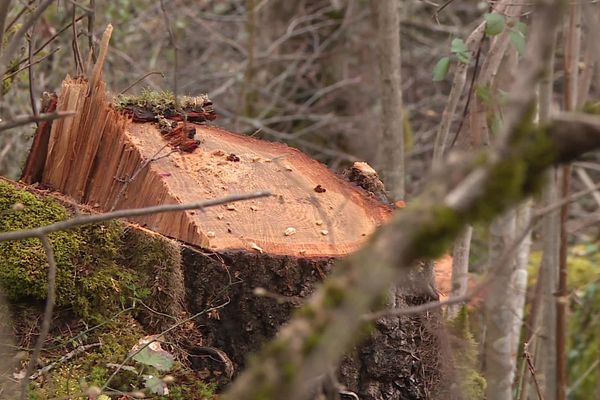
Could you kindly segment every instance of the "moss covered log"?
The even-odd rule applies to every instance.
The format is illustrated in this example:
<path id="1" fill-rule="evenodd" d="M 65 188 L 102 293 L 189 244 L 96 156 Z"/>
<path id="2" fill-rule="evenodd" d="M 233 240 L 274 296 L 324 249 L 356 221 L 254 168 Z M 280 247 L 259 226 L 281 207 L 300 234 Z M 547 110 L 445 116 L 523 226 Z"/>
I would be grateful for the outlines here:
<path id="1" fill-rule="evenodd" d="M 600 118 L 583 115 L 564 115 L 554 120 L 549 126 L 538 127 L 531 121 L 531 113 L 527 113 L 527 117 L 512 130 L 505 144 L 494 150 L 474 157 L 465 156 L 433 178 L 425 193 L 406 209 L 397 211 L 391 222 L 375 233 L 363 249 L 339 263 L 332 275 L 299 311 L 291 322 L 283 327 L 276 339 L 266 345 L 226 394 L 226 399 L 307 399 L 307 382 L 316 382 L 327 370 L 356 340 L 357 334 L 366 325 L 362 315 L 374 309 L 381 309 L 380 296 L 387 292 L 391 282 L 401 282 L 407 279 L 412 266 L 418 259 L 439 257 L 466 224 L 488 221 L 519 201 L 536 194 L 543 184 L 543 172 L 550 166 L 571 160 L 587 151 L 600 148 Z M 333 292 L 328 289 L 333 286 L 340 289 Z"/>
<path id="2" fill-rule="evenodd" d="M 185 318 L 183 279 L 179 244 L 149 232 L 140 230 L 120 222 L 112 221 L 106 223 L 82 226 L 74 229 L 52 233 L 49 238 L 54 249 L 57 266 L 57 307 L 53 320 L 53 326 L 42 353 L 43 365 L 53 366 L 41 379 L 32 380 L 29 398 L 42 399 L 68 395 L 85 394 L 90 387 L 102 385 L 114 370 L 111 364 L 120 365 L 134 345 L 143 337 L 161 332 L 173 324 L 173 320 Z M 0 323 L 4 325 L 12 319 L 10 329 L 17 338 L 18 349 L 28 350 L 33 344 L 39 318 L 46 297 L 48 265 L 44 251 L 38 239 L 30 238 L 25 240 L 0 242 L 0 284 L 9 304 L 9 308 L 0 310 L 11 315 L 10 319 L 3 317 Z M 42 196 L 8 181 L 0 180 L 0 232 L 39 227 L 67 219 L 75 213 L 72 207 L 47 195 Z M 176 363 L 169 373 L 176 380 L 169 384 L 172 399 L 211 398 L 215 387 L 198 379 L 184 358 Z M 121 371 L 110 384 L 111 388 L 127 392 L 143 387 L 140 366 L 134 364 Z M 8 357 L 12 349 L 3 341 L 0 345 L 0 354 Z M 183 335 L 181 331 L 168 338 L 178 343 L 176 335 Z M 61 358 L 70 353 L 76 355 L 61 362 Z M 138 375 L 131 372 L 133 367 L 140 370 Z"/>

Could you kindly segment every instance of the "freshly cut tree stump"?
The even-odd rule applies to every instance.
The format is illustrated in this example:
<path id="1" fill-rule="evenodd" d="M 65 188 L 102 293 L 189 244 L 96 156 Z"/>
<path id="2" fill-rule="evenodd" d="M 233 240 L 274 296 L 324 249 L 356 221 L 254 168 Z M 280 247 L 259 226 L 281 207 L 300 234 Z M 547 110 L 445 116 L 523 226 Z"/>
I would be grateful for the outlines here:
<path id="1" fill-rule="evenodd" d="M 99 211 L 191 202 L 222 197 L 226 195 L 266 189 L 274 193 L 271 197 L 195 211 L 149 215 L 132 220 L 138 224 L 181 242 L 187 310 L 190 315 L 212 309 L 196 321 L 204 339 L 190 350 L 192 364 L 205 376 L 211 376 L 223 383 L 244 366 L 246 356 L 275 334 L 296 307 L 330 271 L 335 260 L 357 249 L 392 212 L 391 206 L 381 202 L 383 192 L 374 194 L 340 177 L 296 149 L 228 132 L 215 127 L 187 121 L 171 109 L 163 111 L 174 104 L 173 98 L 157 99 L 155 94 L 113 105 L 100 79 L 91 89 L 86 79 L 66 77 L 58 97 L 46 103 L 58 111 L 75 110 L 77 115 L 39 126 L 23 176 L 23 181 L 51 188 Z M 421 317 L 396 317 L 379 322 L 371 339 L 344 360 L 338 374 L 340 382 L 362 399 L 428 398 L 439 382 L 438 339 L 439 321 L 434 313 Z M 212 119 L 210 104 L 205 97 L 180 99 L 193 107 L 195 119 Z M 419 304 L 429 299 L 428 295 L 411 295 L 398 300 L 405 304 Z M 317 382 L 313 391 L 341 393 L 347 390 L 334 384 L 326 391 Z M 221 359 L 226 368 L 215 368 L 215 359 Z"/>
<path id="2" fill-rule="evenodd" d="M 41 176 L 40 183 L 70 196 L 76 201 L 96 207 L 100 210 L 131 208 L 173 203 L 185 203 L 222 197 L 228 194 L 267 189 L 274 193 L 274 197 L 198 211 L 154 215 L 138 218 L 137 222 L 165 235 L 202 248 L 218 251 L 235 249 L 289 256 L 341 256 L 357 249 L 369 234 L 391 214 L 388 207 L 297 150 L 283 144 L 267 142 L 231 133 L 215 127 L 191 123 L 171 121 L 195 141 L 199 141 L 198 147 L 190 152 L 170 145 L 157 122 L 136 123 L 113 108 L 104 91 L 104 84 L 100 81 L 92 96 L 87 96 L 89 89 L 87 80 L 66 78 L 56 106 L 57 111 L 76 110 L 77 115 L 54 123 L 50 132 L 41 131 L 24 173 L 24 180 L 32 184 L 32 178 Z M 44 157 L 43 174 L 35 170 L 34 161 Z M 36 149 L 48 141 L 47 148 Z M 42 135 L 50 135 L 45 141 Z"/>

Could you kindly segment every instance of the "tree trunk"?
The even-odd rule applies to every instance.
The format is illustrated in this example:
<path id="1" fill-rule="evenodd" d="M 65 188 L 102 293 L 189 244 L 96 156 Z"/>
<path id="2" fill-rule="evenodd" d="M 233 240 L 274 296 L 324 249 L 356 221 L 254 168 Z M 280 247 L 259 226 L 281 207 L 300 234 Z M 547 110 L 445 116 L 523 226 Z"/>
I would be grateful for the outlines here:
<path id="1" fill-rule="evenodd" d="M 394 0 L 377 0 L 378 30 L 378 51 L 381 88 L 382 128 L 383 134 L 380 149 L 381 168 L 384 181 L 391 193 L 394 200 L 404 199 L 405 195 L 403 124 L 403 118 L 401 84 L 400 24 L 398 7 L 399 3 Z"/>

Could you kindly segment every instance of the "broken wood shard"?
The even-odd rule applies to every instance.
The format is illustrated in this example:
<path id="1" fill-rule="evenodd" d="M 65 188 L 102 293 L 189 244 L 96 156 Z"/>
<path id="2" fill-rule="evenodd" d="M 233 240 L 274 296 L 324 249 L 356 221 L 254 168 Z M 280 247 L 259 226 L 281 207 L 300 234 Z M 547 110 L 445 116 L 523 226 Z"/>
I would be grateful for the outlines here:
<path id="1" fill-rule="evenodd" d="M 358 248 L 369 234 L 389 216 L 390 209 L 362 190 L 342 179 L 317 162 L 297 150 L 283 144 L 267 142 L 236 134 L 211 126 L 196 124 L 190 121 L 171 123 L 172 130 L 165 133 L 165 122 L 136 122 L 132 117 L 118 111 L 105 92 L 105 84 L 100 80 L 92 91 L 86 79 L 67 77 L 63 83 L 56 106 L 57 111 L 76 110 L 76 116 L 53 122 L 52 129 L 39 130 L 23 178 L 28 184 L 36 181 L 71 197 L 76 201 L 103 210 L 131 208 L 173 203 L 187 203 L 261 189 L 271 190 L 275 197 L 199 211 L 159 214 L 138 218 L 134 221 L 164 235 L 213 251 L 240 250 L 292 256 L 341 256 Z M 195 109 L 208 113 L 205 120 L 215 119 L 212 104 L 206 97 L 195 103 Z M 194 141 L 195 147 L 186 152 L 182 140 Z M 295 234 L 284 234 L 292 227 Z M 33 159 L 45 158 L 36 164 Z"/>

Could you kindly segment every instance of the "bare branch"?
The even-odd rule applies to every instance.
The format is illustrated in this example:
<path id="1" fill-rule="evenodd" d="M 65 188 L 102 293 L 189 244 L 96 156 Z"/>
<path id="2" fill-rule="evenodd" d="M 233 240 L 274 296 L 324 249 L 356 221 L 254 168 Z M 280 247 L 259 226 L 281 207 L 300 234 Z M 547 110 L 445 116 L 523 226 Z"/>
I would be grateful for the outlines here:
<path id="1" fill-rule="evenodd" d="M 203 201 L 195 203 L 179 204 L 171 204 L 131 209 L 124 209 L 102 214 L 88 215 L 78 216 L 68 220 L 62 221 L 32 229 L 7 232 L 0 233 L 0 241 L 16 240 L 33 237 L 39 237 L 49 233 L 72 228 L 78 226 L 102 222 L 122 218 L 126 218 L 166 212 L 173 212 L 206 208 L 233 202 L 253 199 L 271 196 L 273 194 L 269 191 L 259 191 L 245 194 L 232 195 L 216 199 Z"/>
<path id="2" fill-rule="evenodd" d="M 15 54 L 21 40 L 25 34 L 33 25 L 48 7 L 52 4 L 54 0 L 44 0 L 23 24 L 19 30 L 15 33 L 6 47 L 5 51 L 0 58 L 0 77 L 3 77 L 7 71 L 7 66 L 10 60 Z"/>
<path id="3" fill-rule="evenodd" d="M 32 115 L 28 115 L 18 116 L 13 119 L 9 121 L 4 122 L 0 122 L 0 132 L 20 126 L 35 122 L 48 121 L 67 117 L 75 115 L 76 113 L 72 111 L 60 111 L 51 113 L 39 114 L 38 116 Z"/>

